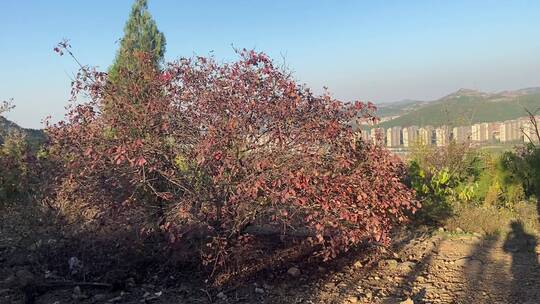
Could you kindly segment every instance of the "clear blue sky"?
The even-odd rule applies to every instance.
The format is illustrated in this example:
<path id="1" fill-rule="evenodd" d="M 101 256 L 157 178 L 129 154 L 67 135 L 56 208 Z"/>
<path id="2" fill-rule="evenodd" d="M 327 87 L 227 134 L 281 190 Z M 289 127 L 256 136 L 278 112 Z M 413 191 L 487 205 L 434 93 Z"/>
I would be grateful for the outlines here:
<path id="1" fill-rule="evenodd" d="M 356 99 L 386 102 L 404 99 L 434 99 L 463 87 L 492 91 L 540 85 L 540 1 L 483 1 L 479 0 L 425 1 L 320 1 L 313 0 L 231 1 L 203 1 L 149 0 L 150 10 L 167 39 L 167 59 L 183 56 L 214 54 L 219 60 L 232 60 L 234 56 L 231 45 L 265 51 L 277 60 L 284 58 L 298 80 L 318 90 L 327 85 L 336 97 L 346 100 Z M 41 127 L 41 120 L 49 114 L 56 120 L 62 119 L 69 92 L 69 75 L 77 69 L 67 57 L 59 57 L 51 50 L 60 39 L 69 38 L 81 62 L 107 68 L 113 59 L 132 0 L 102 0 L 84 1 L 62 0 L 0 0 L 0 100 L 14 98 L 16 109 L 7 116 L 24 127 Z"/>

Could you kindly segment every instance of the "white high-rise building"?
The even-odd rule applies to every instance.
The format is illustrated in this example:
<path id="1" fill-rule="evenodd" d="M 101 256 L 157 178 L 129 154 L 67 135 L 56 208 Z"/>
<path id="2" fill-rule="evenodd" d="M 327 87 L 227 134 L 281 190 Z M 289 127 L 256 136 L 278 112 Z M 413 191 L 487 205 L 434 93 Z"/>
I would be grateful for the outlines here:
<path id="1" fill-rule="evenodd" d="M 472 141 L 477 142 L 485 142 L 489 140 L 490 139 L 489 132 L 489 124 L 487 123 L 478 123 L 471 126 L 471 137 Z"/>
<path id="2" fill-rule="evenodd" d="M 418 135 L 419 143 L 423 145 L 431 145 L 433 140 L 433 127 L 430 126 L 427 126 L 419 128 L 418 133 Z"/>
<path id="3" fill-rule="evenodd" d="M 450 137 L 448 127 L 444 126 L 442 126 L 435 129 L 435 141 L 437 146 L 440 147 L 445 146 L 448 144 Z"/>
<path id="4" fill-rule="evenodd" d="M 511 120 L 509 121 L 501 122 L 499 135 L 501 143 L 520 141 L 522 140 L 523 136 L 521 132 L 520 123 L 518 120 Z"/>
<path id="5" fill-rule="evenodd" d="M 396 127 L 392 127 L 387 129 L 386 132 L 386 145 L 389 147 L 396 147 L 401 146 L 401 127 L 397 126 Z"/>
<path id="6" fill-rule="evenodd" d="M 457 126 L 459 127 L 454 127 L 452 130 L 452 137 L 455 142 L 459 143 L 463 143 L 467 142 L 472 139 L 471 138 L 471 126 Z"/>
<path id="7" fill-rule="evenodd" d="M 403 142 L 403 146 L 406 147 L 411 147 L 417 143 L 418 139 L 418 127 L 414 126 L 409 126 L 411 127 L 406 127 L 402 129 Z"/>

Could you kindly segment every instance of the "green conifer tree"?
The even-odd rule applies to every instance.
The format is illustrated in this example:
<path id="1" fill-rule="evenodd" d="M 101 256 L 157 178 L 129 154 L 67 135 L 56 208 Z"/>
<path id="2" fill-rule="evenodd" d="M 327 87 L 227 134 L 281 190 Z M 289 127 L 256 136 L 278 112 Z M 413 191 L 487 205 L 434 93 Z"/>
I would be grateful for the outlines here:
<path id="1" fill-rule="evenodd" d="M 120 43 L 120 47 L 118 51 L 114 62 L 109 70 L 110 81 L 115 82 L 119 81 L 119 71 L 123 70 L 132 71 L 136 70 L 139 63 L 136 57 L 136 52 L 143 52 L 151 55 L 157 69 L 163 59 L 165 51 L 166 42 L 164 34 L 159 31 L 156 24 L 148 10 L 147 0 L 136 0 L 132 7 L 131 13 L 124 29 L 124 35 Z"/>

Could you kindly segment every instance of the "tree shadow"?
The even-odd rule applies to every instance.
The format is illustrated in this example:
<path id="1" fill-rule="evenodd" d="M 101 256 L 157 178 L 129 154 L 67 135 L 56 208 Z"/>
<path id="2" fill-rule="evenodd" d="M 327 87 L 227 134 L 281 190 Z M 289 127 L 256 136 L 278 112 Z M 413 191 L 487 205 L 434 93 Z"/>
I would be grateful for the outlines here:
<path id="1" fill-rule="evenodd" d="M 510 229 L 500 249 L 500 239 L 496 236 L 488 236 L 481 240 L 473 249 L 468 257 L 463 269 L 466 287 L 462 295 L 457 295 L 454 302 L 458 303 L 538 303 L 538 286 L 540 286 L 540 268 L 536 251 L 537 241 L 535 237 L 524 230 L 523 223 L 514 220 L 510 225 Z"/>
<path id="2" fill-rule="evenodd" d="M 504 273 L 504 266 L 498 263 L 492 259 L 492 254 L 500 238 L 498 235 L 488 235 L 481 239 L 474 247 L 466 258 L 462 272 L 465 287 L 462 293 L 455 294 L 455 303 L 492 303 L 497 302 L 507 303 L 504 293 L 508 288 L 510 281 Z"/>
<path id="3" fill-rule="evenodd" d="M 535 237 L 524 230 L 523 223 L 519 221 L 514 221 L 510 224 L 511 230 L 508 234 L 503 246 L 504 251 L 512 255 L 511 274 L 513 279 L 511 286 L 510 296 L 512 300 L 517 303 L 525 303 L 528 301 L 536 300 L 539 295 L 537 290 L 540 285 L 540 267 L 536 251 L 537 241 Z"/>
<path id="4" fill-rule="evenodd" d="M 328 265 L 329 271 L 322 276 L 316 277 L 311 277 L 308 288 L 302 296 L 302 303 L 351 303 L 350 297 L 355 296 L 363 301 L 378 301 L 382 299 L 382 303 L 397 303 L 409 297 L 417 303 L 424 303 L 425 290 L 414 290 L 412 282 L 416 281 L 421 276 L 433 259 L 433 252 L 437 251 L 441 239 L 431 240 L 432 230 L 418 231 L 411 231 L 407 234 L 394 241 L 388 251 L 383 250 L 383 253 L 375 253 L 353 254 L 333 262 L 332 266 Z M 392 252 L 408 252 L 407 248 L 413 249 L 419 244 L 426 244 L 426 250 L 415 258 L 416 262 L 412 263 L 404 256 L 395 256 Z M 396 260 L 399 264 L 395 267 L 388 267 L 384 262 L 389 260 Z M 414 265 L 405 271 L 398 266 L 409 263 Z M 363 267 L 355 268 L 354 263 L 358 260 L 362 261 Z M 376 280 L 374 276 L 380 276 Z M 292 299 L 290 303 L 296 303 Z"/>
<path id="5" fill-rule="evenodd" d="M 540 198 L 538 198 L 536 200 L 537 213 L 537 217 L 539 224 L 540 222 Z M 538 197 L 538 195 L 536 196 Z"/>

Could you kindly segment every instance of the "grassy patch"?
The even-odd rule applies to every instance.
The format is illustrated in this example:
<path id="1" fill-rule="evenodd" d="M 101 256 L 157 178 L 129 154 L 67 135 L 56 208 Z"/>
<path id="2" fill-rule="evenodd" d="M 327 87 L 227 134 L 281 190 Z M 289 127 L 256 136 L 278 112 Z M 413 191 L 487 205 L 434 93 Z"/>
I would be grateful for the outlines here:
<path id="1" fill-rule="evenodd" d="M 513 221 L 521 221 L 527 233 L 539 235 L 539 227 L 536 203 L 530 202 L 521 202 L 516 204 L 512 210 L 502 208 L 498 208 L 494 206 L 476 206 L 472 205 L 462 206 L 457 209 L 454 216 L 446 220 L 444 224 L 449 231 L 454 231 L 459 228 L 468 233 L 479 233 L 489 235 L 500 235 L 508 232 L 510 228 L 509 224 Z"/>

